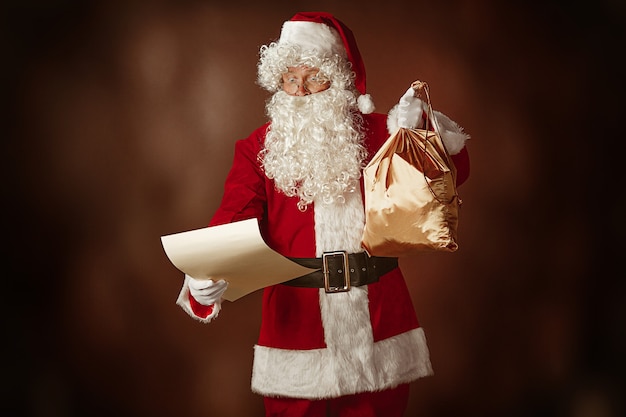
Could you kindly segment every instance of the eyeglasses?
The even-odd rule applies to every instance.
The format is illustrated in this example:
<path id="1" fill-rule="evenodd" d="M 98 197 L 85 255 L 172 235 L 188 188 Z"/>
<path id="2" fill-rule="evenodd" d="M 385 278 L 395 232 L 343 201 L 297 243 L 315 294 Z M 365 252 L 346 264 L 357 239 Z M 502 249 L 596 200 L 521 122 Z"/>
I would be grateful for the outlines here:
<path id="1" fill-rule="evenodd" d="M 315 93 L 326 90 L 330 87 L 330 81 L 323 77 L 318 75 L 319 71 L 314 69 L 304 68 L 298 68 L 282 74 L 282 87 L 285 92 L 291 95 L 297 95 L 300 93 L 304 95 Z"/>

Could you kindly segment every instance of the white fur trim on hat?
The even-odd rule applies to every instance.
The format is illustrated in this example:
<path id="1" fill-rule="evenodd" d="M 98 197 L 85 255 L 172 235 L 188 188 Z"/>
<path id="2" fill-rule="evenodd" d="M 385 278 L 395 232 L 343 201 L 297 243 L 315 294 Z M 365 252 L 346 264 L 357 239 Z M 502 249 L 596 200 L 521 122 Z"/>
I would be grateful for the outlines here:
<path id="1" fill-rule="evenodd" d="M 280 38 L 278 44 L 295 44 L 300 46 L 305 50 L 315 50 L 322 54 L 327 54 L 332 55 L 337 54 L 343 57 L 348 57 L 341 38 L 337 32 L 326 24 L 303 21 L 288 21 L 283 24 Z"/>

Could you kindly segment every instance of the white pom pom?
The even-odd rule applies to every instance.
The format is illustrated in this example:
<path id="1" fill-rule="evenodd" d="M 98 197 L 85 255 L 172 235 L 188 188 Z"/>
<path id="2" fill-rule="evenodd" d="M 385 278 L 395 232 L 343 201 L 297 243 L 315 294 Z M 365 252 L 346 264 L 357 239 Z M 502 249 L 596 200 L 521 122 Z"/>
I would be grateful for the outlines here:
<path id="1" fill-rule="evenodd" d="M 375 109 L 375 107 L 372 99 L 370 95 L 368 94 L 363 94 L 365 95 L 360 95 L 357 100 L 359 110 L 364 114 L 368 114 L 372 113 Z"/>

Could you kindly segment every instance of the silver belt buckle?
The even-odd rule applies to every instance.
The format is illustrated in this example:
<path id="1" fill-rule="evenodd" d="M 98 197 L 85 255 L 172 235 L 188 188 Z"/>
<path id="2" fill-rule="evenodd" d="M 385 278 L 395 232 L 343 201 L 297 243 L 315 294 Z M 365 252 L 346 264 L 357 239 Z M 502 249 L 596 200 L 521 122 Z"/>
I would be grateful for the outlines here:
<path id="1" fill-rule="evenodd" d="M 332 293 L 345 292 L 350 290 L 350 284 L 349 261 L 348 254 L 344 251 L 337 251 L 333 252 L 327 252 L 323 253 L 322 257 L 323 265 L 324 287 L 326 293 Z M 328 263 L 328 258 L 336 256 L 342 256 L 343 263 L 344 281 L 344 285 L 337 287 L 330 287 L 330 273 Z"/>

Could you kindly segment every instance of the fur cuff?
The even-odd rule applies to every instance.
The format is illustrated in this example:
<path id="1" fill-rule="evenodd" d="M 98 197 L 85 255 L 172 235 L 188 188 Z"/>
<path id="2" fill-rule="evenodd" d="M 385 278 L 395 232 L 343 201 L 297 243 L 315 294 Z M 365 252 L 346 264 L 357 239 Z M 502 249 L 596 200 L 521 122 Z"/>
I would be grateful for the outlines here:
<path id="1" fill-rule="evenodd" d="M 437 126 L 436 126 L 441 136 L 443 142 L 447 150 L 450 155 L 456 155 L 462 150 L 465 145 L 465 142 L 470 139 L 470 135 L 464 132 L 463 128 L 444 114 L 434 110 L 435 119 Z"/>
<path id="2" fill-rule="evenodd" d="M 199 317 L 194 313 L 190 303 L 189 296 L 190 298 L 188 282 L 189 278 L 186 276 L 182 287 L 176 302 L 188 315 L 197 320 L 203 323 L 209 323 L 218 316 L 221 309 L 221 302 L 214 304 L 213 311 L 205 318 Z"/>

